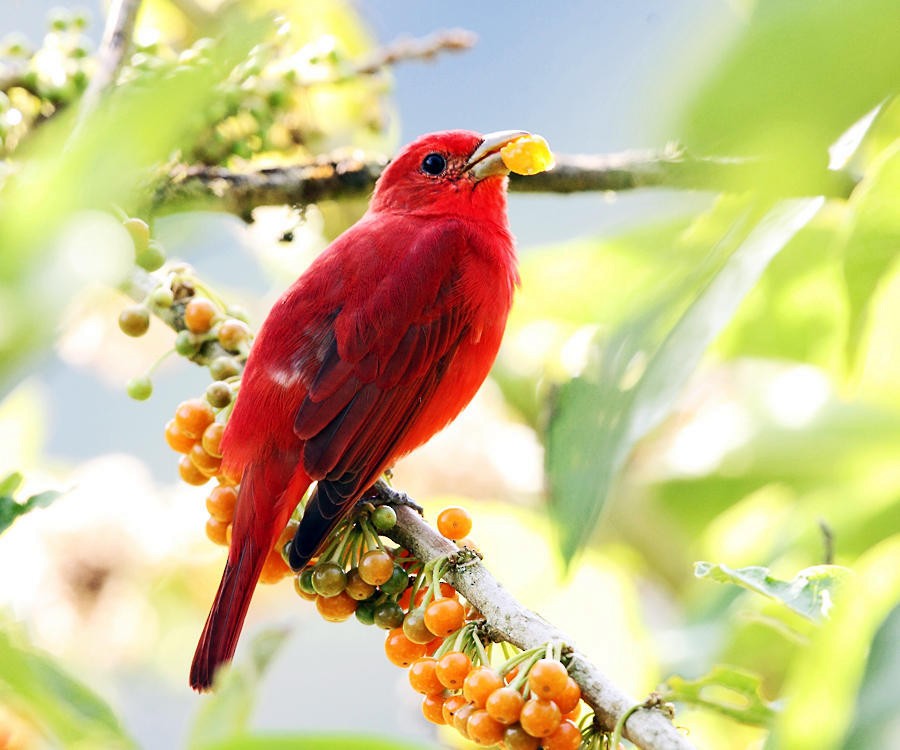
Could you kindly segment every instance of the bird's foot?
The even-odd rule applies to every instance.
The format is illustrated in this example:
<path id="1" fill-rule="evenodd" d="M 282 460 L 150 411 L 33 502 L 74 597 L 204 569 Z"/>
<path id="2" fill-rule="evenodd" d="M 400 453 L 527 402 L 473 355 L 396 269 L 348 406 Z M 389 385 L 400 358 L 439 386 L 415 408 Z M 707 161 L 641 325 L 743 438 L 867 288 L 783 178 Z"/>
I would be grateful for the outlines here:
<path id="1" fill-rule="evenodd" d="M 403 492 L 394 489 L 383 480 L 378 480 L 362 499 L 361 502 L 368 503 L 376 507 L 383 505 L 402 506 L 406 506 L 423 515 L 423 508 L 413 500 L 410 496 Z"/>

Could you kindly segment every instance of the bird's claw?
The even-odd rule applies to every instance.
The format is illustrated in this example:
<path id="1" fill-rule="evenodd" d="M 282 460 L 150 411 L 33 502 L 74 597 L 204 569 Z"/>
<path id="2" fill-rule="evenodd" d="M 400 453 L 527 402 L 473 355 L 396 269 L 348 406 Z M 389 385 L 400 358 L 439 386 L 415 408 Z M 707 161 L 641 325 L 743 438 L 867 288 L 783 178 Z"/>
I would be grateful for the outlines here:
<path id="1" fill-rule="evenodd" d="M 371 492 L 364 496 L 363 501 L 370 503 L 376 507 L 381 505 L 404 506 L 411 508 L 421 515 L 425 512 L 422 507 L 413 500 L 410 496 L 403 492 L 394 489 L 382 480 L 378 480 L 372 488 Z"/>

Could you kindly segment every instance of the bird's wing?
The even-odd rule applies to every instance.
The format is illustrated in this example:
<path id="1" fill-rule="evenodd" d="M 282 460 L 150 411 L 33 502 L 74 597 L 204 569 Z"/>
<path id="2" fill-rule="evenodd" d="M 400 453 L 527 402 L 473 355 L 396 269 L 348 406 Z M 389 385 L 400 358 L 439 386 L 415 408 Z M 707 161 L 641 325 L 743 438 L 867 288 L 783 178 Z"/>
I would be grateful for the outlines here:
<path id="1" fill-rule="evenodd" d="M 333 331 L 322 350 L 321 361 L 295 417 L 294 433 L 304 441 L 303 470 L 319 482 L 316 499 L 307 506 L 305 526 L 313 525 L 313 517 L 319 517 L 319 526 L 331 526 L 348 504 L 370 486 L 389 462 L 439 386 L 456 351 L 469 332 L 469 321 L 461 301 L 457 263 L 467 238 L 453 225 L 430 232 L 413 242 L 365 299 L 351 307 L 347 303 L 333 320 Z M 318 543 L 318 531 L 306 534 L 307 546 Z"/>

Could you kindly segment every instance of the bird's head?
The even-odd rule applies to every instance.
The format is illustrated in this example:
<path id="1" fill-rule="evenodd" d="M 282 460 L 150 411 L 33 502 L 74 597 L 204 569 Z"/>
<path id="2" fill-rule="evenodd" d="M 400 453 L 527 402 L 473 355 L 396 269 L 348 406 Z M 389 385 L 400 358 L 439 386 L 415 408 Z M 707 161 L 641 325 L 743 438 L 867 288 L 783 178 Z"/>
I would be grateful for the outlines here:
<path id="1" fill-rule="evenodd" d="M 510 173 L 501 158 L 500 151 L 506 144 L 528 134 L 523 131 L 504 131 L 481 135 L 472 131 L 452 130 L 425 135 L 406 146 L 388 165 L 377 183 L 371 206 L 372 211 L 391 210 L 422 214 L 447 214 L 472 215 L 504 221 L 505 209 L 506 176 Z"/>

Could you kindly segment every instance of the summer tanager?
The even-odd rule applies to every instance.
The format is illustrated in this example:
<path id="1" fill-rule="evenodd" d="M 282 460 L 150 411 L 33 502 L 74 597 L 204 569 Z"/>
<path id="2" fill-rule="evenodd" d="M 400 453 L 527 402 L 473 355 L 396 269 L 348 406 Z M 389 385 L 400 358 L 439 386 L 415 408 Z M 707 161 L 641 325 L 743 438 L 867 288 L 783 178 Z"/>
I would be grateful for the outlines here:
<path id="1" fill-rule="evenodd" d="M 379 178 L 367 213 L 328 247 L 276 303 L 260 329 L 246 365 L 238 397 L 221 444 L 225 473 L 241 478 L 228 559 L 191 667 L 190 685 L 197 690 L 210 688 L 216 667 L 231 659 L 264 561 L 309 485 L 316 482 L 290 551 L 290 565 L 298 570 L 314 556 L 329 532 L 395 460 L 419 446 L 454 419 L 475 394 L 495 360 L 518 279 L 514 246 L 506 214 L 506 169 L 499 149 L 527 133 L 511 131 L 482 135 L 467 131 L 446 131 L 422 137 L 404 148 Z"/>

